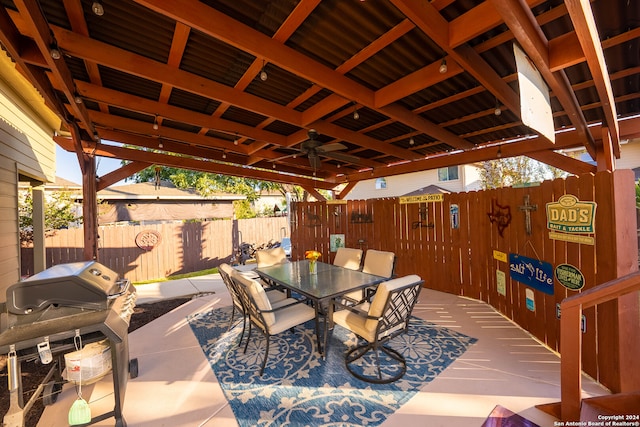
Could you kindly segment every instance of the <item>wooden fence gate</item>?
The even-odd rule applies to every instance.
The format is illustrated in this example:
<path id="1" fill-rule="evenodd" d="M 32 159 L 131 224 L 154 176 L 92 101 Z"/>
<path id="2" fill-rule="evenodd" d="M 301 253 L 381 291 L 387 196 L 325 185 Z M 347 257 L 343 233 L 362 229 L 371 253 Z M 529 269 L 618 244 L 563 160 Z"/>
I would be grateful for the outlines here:
<path id="1" fill-rule="evenodd" d="M 424 280 L 426 287 L 487 302 L 553 349 L 559 351 L 559 303 L 567 297 L 638 269 L 634 181 L 632 172 L 626 170 L 546 181 L 537 186 L 441 195 L 443 200 L 417 202 L 400 198 L 351 201 L 295 203 L 292 207 L 292 253 L 294 258 L 302 258 L 305 250 L 316 249 L 323 254 L 321 260 L 332 263 L 331 238 L 338 238 L 348 247 L 393 251 L 397 256 L 395 275 L 419 274 Z M 619 344 L 613 334 L 597 334 L 604 322 L 616 321 L 617 307 L 609 305 L 585 310 L 583 369 L 615 391 L 617 380 L 613 351 Z M 570 233 L 549 229 L 552 221 L 546 208 L 566 195 L 574 195 L 561 201 L 566 204 L 571 200 L 596 204 L 594 232 Z M 575 280 L 582 274 L 584 287 L 580 290 L 571 290 L 561 284 L 553 274 L 559 265 Z M 567 205 L 566 212 L 574 213 L 582 204 L 573 210 Z"/>

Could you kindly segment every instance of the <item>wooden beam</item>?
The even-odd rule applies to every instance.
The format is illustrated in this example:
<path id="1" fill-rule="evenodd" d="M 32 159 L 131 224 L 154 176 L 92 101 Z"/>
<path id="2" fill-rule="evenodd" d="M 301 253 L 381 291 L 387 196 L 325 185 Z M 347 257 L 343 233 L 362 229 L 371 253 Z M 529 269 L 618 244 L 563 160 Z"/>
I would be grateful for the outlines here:
<path id="1" fill-rule="evenodd" d="M 349 78 L 267 36 L 252 28 L 245 26 L 237 21 L 195 0 L 183 0 L 180 4 L 158 0 L 134 0 L 138 3 L 178 21 L 186 23 L 202 32 L 258 57 L 264 58 L 282 68 L 329 90 L 347 99 L 375 109 L 375 95 L 373 91 Z M 396 106 L 390 112 L 384 111 L 384 114 L 392 113 L 395 119 L 456 147 L 463 146 L 466 142 L 450 132 L 400 106 Z"/>
<path id="2" fill-rule="evenodd" d="M 132 161 L 121 167 L 100 177 L 96 177 L 97 181 L 97 191 L 100 191 L 124 179 L 129 177 L 138 172 L 154 164 L 151 163 L 136 161 Z"/>
<path id="3" fill-rule="evenodd" d="M 565 3 L 572 21 L 581 46 L 586 58 L 588 66 L 594 81 L 596 89 L 600 98 L 606 122 L 610 135 L 609 141 L 613 146 L 614 153 L 619 157 L 619 131 L 616 108 L 610 80 L 592 9 L 588 0 L 566 0 Z"/>
<path id="4" fill-rule="evenodd" d="M 186 109 L 161 103 L 88 83 L 77 81 L 77 89 L 82 96 L 99 102 L 133 111 L 145 113 L 151 115 L 157 114 L 161 117 L 197 126 L 216 130 L 220 132 L 262 141 L 281 146 L 287 146 L 287 140 L 285 136 L 250 126 Z M 248 151 L 245 145 L 236 147 L 241 152 Z M 148 133 L 154 132 L 150 128 Z"/>
<path id="5" fill-rule="evenodd" d="M 15 5 L 28 26 L 36 44 L 46 60 L 47 64 L 55 78 L 60 82 L 62 90 L 70 104 L 75 117 L 83 124 L 90 134 L 94 134 L 95 130 L 88 116 L 86 108 L 83 103 L 78 104 L 74 101 L 75 95 L 75 90 L 72 75 L 65 62 L 62 58 L 54 59 L 50 53 L 53 45 L 59 47 L 54 37 L 52 37 L 51 31 L 40 6 L 37 0 L 15 0 Z M 64 116 L 64 110 L 59 113 Z M 61 55 L 63 51 L 59 51 Z"/>
<path id="6" fill-rule="evenodd" d="M 590 164 L 571 157 L 560 154 L 550 150 L 540 151 L 529 153 L 526 155 L 531 158 L 546 164 L 565 171 L 575 175 L 578 175 L 586 173 L 591 173 L 595 174 L 597 170 L 596 166 Z"/>
<path id="7" fill-rule="evenodd" d="M 250 178 L 272 182 L 285 183 L 329 190 L 335 187 L 335 183 L 328 181 L 310 179 L 303 177 L 260 169 L 231 165 L 229 164 L 169 155 L 153 152 L 136 150 L 127 148 L 114 146 L 102 143 L 98 143 L 93 152 L 97 156 L 134 161 L 146 161 L 150 163 L 171 167 L 235 176 Z"/>
<path id="8" fill-rule="evenodd" d="M 524 0 L 491 0 L 492 4 L 500 14 L 529 58 L 534 64 L 567 113 L 571 122 L 583 139 L 585 146 L 593 156 L 595 152 L 595 141 L 588 128 L 586 121 L 576 97 L 570 86 L 569 80 L 563 70 L 553 73 L 549 68 L 548 41 L 545 36 L 528 6 Z"/>

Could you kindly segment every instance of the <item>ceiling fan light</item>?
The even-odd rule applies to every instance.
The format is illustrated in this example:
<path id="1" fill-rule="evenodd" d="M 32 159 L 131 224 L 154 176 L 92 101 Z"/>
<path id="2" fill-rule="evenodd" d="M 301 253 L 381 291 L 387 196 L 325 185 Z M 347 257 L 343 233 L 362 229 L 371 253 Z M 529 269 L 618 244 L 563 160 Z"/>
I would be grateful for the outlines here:
<path id="1" fill-rule="evenodd" d="M 440 65 L 439 70 L 440 73 L 443 74 L 447 72 L 448 70 L 447 63 L 445 58 L 443 58 Z"/>
<path id="2" fill-rule="evenodd" d="M 95 15 L 99 16 L 103 16 L 104 14 L 104 9 L 102 4 L 98 1 L 94 1 L 92 5 L 92 10 Z"/>

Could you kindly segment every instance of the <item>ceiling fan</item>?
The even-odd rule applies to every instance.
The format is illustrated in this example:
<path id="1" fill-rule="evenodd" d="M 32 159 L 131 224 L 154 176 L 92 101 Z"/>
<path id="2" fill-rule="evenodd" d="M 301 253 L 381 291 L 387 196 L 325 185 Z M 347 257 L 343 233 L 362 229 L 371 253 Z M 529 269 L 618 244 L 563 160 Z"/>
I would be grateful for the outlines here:
<path id="1" fill-rule="evenodd" d="M 321 156 L 327 157 L 342 161 L 349 163 L 357 163 L 361 160 L 358 157 L 344 153 L 338 151 L 347 149 L 348 147 L 340 143 L 334 143 L 324 144 L 317 140 L 318 134 L 315 129 L 309 129 L 308 134 L 309 139 L 301 143 L 299 150 L 302 154 L 306 155 L 309 160 L 310 165 L 314 170 L 318 170 L 321 166 Z"/>

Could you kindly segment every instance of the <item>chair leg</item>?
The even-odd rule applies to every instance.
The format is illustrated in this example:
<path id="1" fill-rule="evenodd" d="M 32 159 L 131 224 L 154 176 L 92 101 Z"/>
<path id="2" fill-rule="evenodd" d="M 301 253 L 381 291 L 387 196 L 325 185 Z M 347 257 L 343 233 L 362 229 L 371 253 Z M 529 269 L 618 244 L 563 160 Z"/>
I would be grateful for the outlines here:
<path id="1" fill-rule="evenodd" d="M 232 305 L 232 312 L 228 327 L 227 332 L 230 330 L 233 323 L 234 318 L 235 314 L 235 305 Z"/>
<path id="2" fill-rule="evenodd" d="M 242 343 L 243 338 L 245 331 L 247 321 L 247 317 L 243 314 L 242 325 L 242 329 L 240 339 L 238 345 L 240 346 Z"/>
<path id="3" fill-rule="evenodd" d="M 247 354 L 246 353 L 250 339 L 251 335 L 252 328 L 252 324 L 250 320 L 249 322 L 249 329 L 248 334 L 247 341 L 245 345 L 243 353 Z"/>
<path id="4" fill-rule="evenodd" d="M 348 371 L 355 377 L 366 382 L 380 384 L 385 384 L 393 382 L 401 378 L 406 372 L 406 361 L 400 353 L 393 349 L 382 345 L 374 346 L 373 344 L 367 343 L 367 344 L 356 347 L 349 351 L 345 357 L 345 365 Z M 370 351 L 375 351 L 376 365 L 378 372 L 377 378 L 365 376 L 356 371 L 352 364 L 355 361 L 361 358 Z M 378 350 L 382 350 L 387 355 L 394 360 L 398 362 L 399 368 L 398 366 L 399 372 L 395 375 L 383 379 L 381 369 Z"/>
<path id="5" fill-rule="evenodd" d="M 259 376 L 260 375 L 261 377 L 265 368 L 267 359 L 268 359 L 270 342 L 270 336 L 267 332 L 267 334 L 265 334 L 266 338 L 266 344 L 265 353 L 262 364 L 260 372 Z"/>

